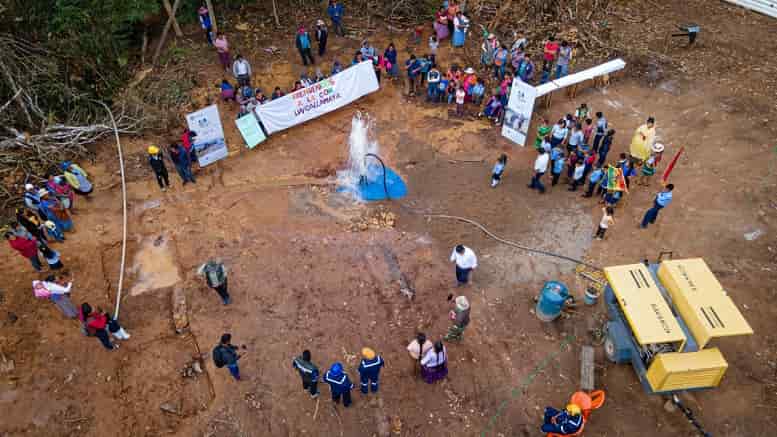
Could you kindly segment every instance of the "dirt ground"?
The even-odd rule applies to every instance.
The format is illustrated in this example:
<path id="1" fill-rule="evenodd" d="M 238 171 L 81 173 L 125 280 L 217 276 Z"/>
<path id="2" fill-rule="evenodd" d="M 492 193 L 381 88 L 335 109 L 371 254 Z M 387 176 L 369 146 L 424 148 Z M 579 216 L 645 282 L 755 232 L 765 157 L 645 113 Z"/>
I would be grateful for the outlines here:
<path id="1" fill-rule="evenodd" d="M 675 257 L 704 257 L 753 327 L 756 335 L 718 343 L 730 366 L 720 387 L 685 397 L 705 428 L 715 436 L 767 436 L 777 424 L 771 414 L 777 406 L 777 338 L 774 334 L 776 202 L 775 195 L 775 64 L 773 60 L 775 21 L 716 2 L 691 1 L 679 7 L 672 3 L 619 5 L 612 21 L 618 39 L 625 43 L 642 29 L 670 31 L 674 23 L 696 21 L 704 28 L 698 47 L 689 50 L 673 44 L 664 55 L 634 55 L 625 74 L 603 89 L 584 89 L 572 101 L 559 94 L 550 108 L 535 110 L 535 116 L 556 119 L 583 103 L 604 112 L 617 132 L 612 158 L 627 147 L 632 131 L 650 115 L 657 117 L 659 139 L 668 145 L 668 158 L 682 145 L 687 149 L 671 178 L 676 187 L 674 201 L 648 231 L 636 227 L 659 185 L 636 187 L 619 206 L 606 241 L 592 241 L 601 206 L 559 185 L 543 196 L 527 188 L 535 152 L 509 144 L 496 129 L 473 115 L 456 119 L 451 108 L 405 97 L 399 84 L 384 82 L 380 91 L 338 111 L 274 136 L 255 150 L 246 150 L 233 122 L 237 108 L 220 104 L 231 157 L 197 172 L 197 184 L 184 187 L 172 172 L 173 189 L 161 194 L 145 163 L 145 147 L 166 137 L 123 138 L 128 177 L 129 241 L 121 320 L 133 336 L 118 351 L 108 353 L 47 302 L 34 299 L 29 283 L 37 277 L 25 260 L 5 249 L 0 254 L 3 282 L 0 298 L 0 352 L 15 368 L 0 372 L 0 435 L 242 436 L 539 436 L 542 409 L 547 405 L 561 406 L 578 387 L 580 346 L 593 343 L 590 331 L 602 325 L 605 307 L 580 307 L 554 323 L 543 323 L 533 315 L 534 298 L 545 280 L 563 280 L 580 299 L 583 291 L 570 262 L 528 254 L 493 241 L 468 224 L 425 217 L 432 213 L 470 217 L 504 238 L 607 266 L 655 259 L 660 251 L 672 250 Z M 74 301 L 110 308 L 115 298 L 121 246 L 121 192 L 113 144 L 107 143 L 89 168 L 98 187 L 90 200 L 76 199 L 75 231 L 59 246 L 65 266 L 75 274 Z M 697 435 L 681 414 L 663 409 L 664 398 L 645 395 L 631 367 L 611 365 L 597 346 L 596 386 L 607 392 L 607 403 L 587 422 L 586 436 Z M 346 159 L 350 121 L 357 110 L 375 118 L 383 158 L 407 180 L 408 197 L 380 204 L 357 204 L 335 193 L 330 174 Z M 332 407 L 326 386 L 318 403 L 304 394 L 290 360 L 307 347 L 321 370 L 339 360 L 356 381 L 359 350 L 367 344 L 386 359 L 379 396 L 364 397 L 355 390 L 353 408 Z M 472 322 L 461 344 L 449 345 L 450 376 L 432 387 L 415 378 L 405 347 L 419 329 L 437 339 L 447 331 L 448 293 L 465 293 L 472 302 Z M 255 81 L 264 89 L 289 88 L 301 69 L 296 51 L 286 42 L 261 40 L 235 32 L 232 45 L 281 46 L 280 56 L 254 50 Z M 240 365 L 245 379 L 237 383 L 206 359 L 205 373 L 185 378 L 181 371 L 193 357 L 210 351 L 223 332 L 232 332 L 235 344 L 245 345 Z M 208 257 L 220 257 L 229 268 L 233 304 L 225 307 L 194 273 Z M 217 93 L 210 85 L 221 78 L 215 58 L 192 29 L 192 62 L 199 66 L 202 104 Z M 481 260 L 472 285 L 456 290 L 448 253 L 457 242 L 473 248 Z M 173 329 L 171 293 L 176 286 L 184 289 L 191 332 L 179 336 Z M 510 157 L 502 186 L 489 188 L 490 167 L 501 152 Z M 360 44 L 358 40 L 331 38 L 329 50 L 343 60 Z M 404 51 L 406 35 L 382 32 L 370 39 L 380 49 L 392 37 Z M 405 275 L 417 293 L 411 302 L 399 292 L 399 275 Z M 438 58 L 443 65 L 462 56 L 444 45 Z M 633 22 L 635 11 L 653 14 L 653 21 Z M 369 220 L 387 212 L 396 215 L 396 223 Z M 646 33 L 642 41 L 663 41 L 664 34 Z M 750 242 L 744 235 L 757 231 L 760 236 Z"/>

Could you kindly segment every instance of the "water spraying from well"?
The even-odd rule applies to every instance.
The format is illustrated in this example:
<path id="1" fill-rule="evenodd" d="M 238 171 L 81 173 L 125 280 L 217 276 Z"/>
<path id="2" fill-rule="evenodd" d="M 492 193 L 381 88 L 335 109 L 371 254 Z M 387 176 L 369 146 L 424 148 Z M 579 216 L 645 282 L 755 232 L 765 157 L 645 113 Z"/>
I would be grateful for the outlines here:
<path id="1" fill-rule="evenodd" d="M 348 142 L 348 157 L 345 169 L 337 172 L 338 191 L 350 193 L 359 200 L 369 201 L 403 197 L 407 192 L 404 182 L 391 169 L 383 167 L 383 163 L 379 157 L 380 148 L 374 130 L 374 119 L 367 114 L 358 112 L 354 115 Z"/>

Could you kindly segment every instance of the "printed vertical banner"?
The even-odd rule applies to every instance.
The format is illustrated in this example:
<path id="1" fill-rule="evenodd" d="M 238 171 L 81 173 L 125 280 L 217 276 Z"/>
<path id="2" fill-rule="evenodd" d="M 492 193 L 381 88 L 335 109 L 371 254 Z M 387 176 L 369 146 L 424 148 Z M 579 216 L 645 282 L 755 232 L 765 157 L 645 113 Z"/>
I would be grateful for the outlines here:
<path id="1" fill-rule="evenodd" d="M 507 107 L 505 111 L 504 121 L 502 129 L 502 135 L 521 146 L 525 145 L 531 120 L 537 93 L 535 88 L 515 77 L 513 82 Z"/>
<path id="2" fill-rule="evenodd" d="M 199 165 L 203 167 L 228 156 L 228 150 L 225 141 L 223 129 L 217 105 L 211 105 L 193 113 L 187 115 L 186 118 L 189 129 L 196 134 L 193 141 Z"/>
<path id="3" fill-rule="evenodd" d="M 254 110 L 269 135 L 274 133 L 308 121 L 340 108 L 354 101 L 363 96 L 378 90 L 379 86 L 372 61 L 365 61 L 347 68 L 341 72 L 305 88 L 258 106 Z"/>
<path id="4" fill-rule="evenodd" d="M 266 137 L 260 126 L 258 121 L 254 113 L 249 113 L 236 120 L 237 127 L 244 139 L 248 148 L 252 149 L 261 142 L 265 141 Z"/>

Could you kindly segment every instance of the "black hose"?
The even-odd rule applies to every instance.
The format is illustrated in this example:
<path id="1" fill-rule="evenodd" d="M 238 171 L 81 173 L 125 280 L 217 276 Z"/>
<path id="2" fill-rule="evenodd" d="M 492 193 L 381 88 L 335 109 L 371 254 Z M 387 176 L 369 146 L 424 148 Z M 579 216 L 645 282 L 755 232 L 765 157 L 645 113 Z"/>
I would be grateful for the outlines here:
<path id="1" fill-rule="evenodd" d="M 383 182 L 386 198 L 390 200 L 390 197 L 389 192 L 387 186 L 387 176 L 385 163 L 383 161 L 378 155 L 371 153 L 367 153 L 365 156 L 365 165 L 366 167 L 366 163 L 367 157 L 372 157 L 378 160 L 380 163 L 382 167 L 383 171 Z"/>

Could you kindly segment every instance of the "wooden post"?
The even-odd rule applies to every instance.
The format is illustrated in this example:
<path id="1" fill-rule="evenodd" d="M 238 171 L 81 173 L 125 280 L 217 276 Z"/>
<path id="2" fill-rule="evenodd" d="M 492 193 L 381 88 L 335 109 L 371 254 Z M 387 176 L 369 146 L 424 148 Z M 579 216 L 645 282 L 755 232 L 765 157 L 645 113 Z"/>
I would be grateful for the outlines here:
<path id="1" fill-rule="evenodd" d="M 176 11 L 179 5 L 181 0 L 175 0 L 172 9 L 172 13 L 165 26 L 156 49 L 154 55 L 152 59 L 152 65 L 156 65 L 158 58 L 161 53 L 162 48 L 166 40 L 169 30 L 172 25 L 172 21 Z"/>
<path id="2" fill-rule="evenodd" d="M 274 17 L 275 18 L 276 26 L 280 27 L 280 22 L 278 13 L 277 8 L 277 2 L 276 0 L 272 0 L 272 4 Z"/>
<path id="3" fill-rule="evenodd" d="M 148 44 L 148 36 L 147 27 L 144 27 L 143 35 L 142 38 L 141 59 L 141 66 L 145 66 L 145 57 Z"/>
<path id="4" fill-rule="evenodd" d="M 582 346 L 581 353 L 581 366 L 580 385 L 580 389 L 584 391 L 592 391 L 595 386 L 595 372 L 594 349 L 590 346 Z"/>
<path id="5" fill-rule="evenodd" d="M 211 21 L 212 27 L 212 31 L 214 35 L 218 33 L 218 29 L 215 15 L 213 7 L 212 2 L 211 0 L 206 0 L 206 3 Z"/>
<path id="6" fill-rule="evenodd" d="M 169 15 L 169 19 L 172 19 L 172 23 L 175 33 L 177 37 L 183 37 L 183 34 L 175 16 L 172 6 L 170 4 L 169 0 L 163 0 L 163 5 Z"/>

